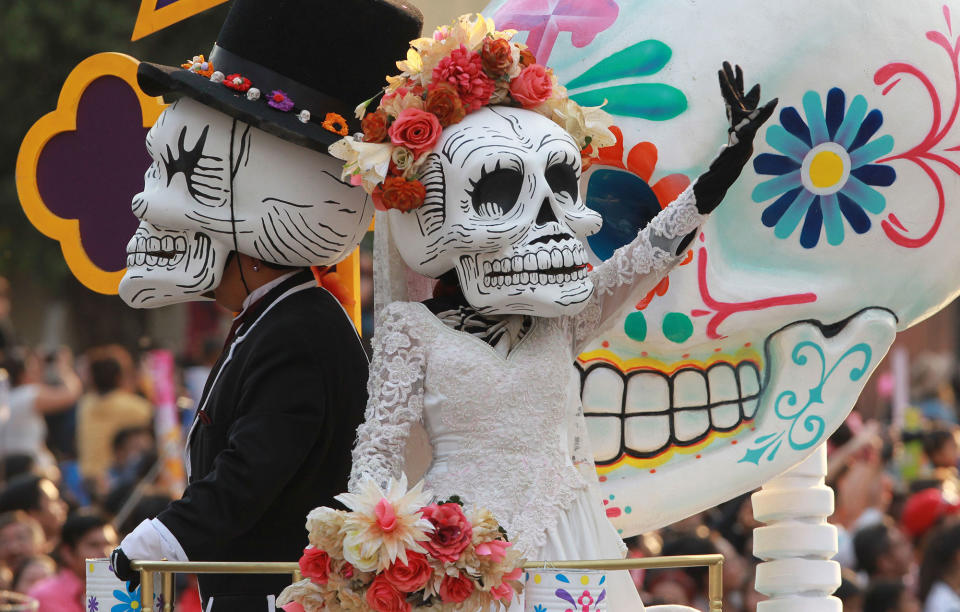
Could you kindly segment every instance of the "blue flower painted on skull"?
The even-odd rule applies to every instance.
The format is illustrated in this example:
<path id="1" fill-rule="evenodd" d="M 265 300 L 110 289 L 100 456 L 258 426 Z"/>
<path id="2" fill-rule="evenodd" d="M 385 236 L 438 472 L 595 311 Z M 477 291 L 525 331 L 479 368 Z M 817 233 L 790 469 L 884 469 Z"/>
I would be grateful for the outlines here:
<path id="1" fill-rule="evenodd" d="M 873 187 L 889 187 L 897 179 L 893 167 L 875 162 L 892 151 L 895 141 L 889 134 L 873 139 L 883 122 L 882 113 L 876 109 L 869 111 L 866 99 L 861 95 L 855 96 L 847 108 L 843 90 L 834 87 L 828 92 L 825 108 L 817 91 L 808 91 L 802 99 L 806 122 L 795 107 L 785 107 L 780 114 L 780 124 L 771 126 L 766 133 L 766 142 L 782 154 L 762 153 L 754 159 L 754 168 L 757 174 L 776 176 L 756 186 L 751 199 L 760 203 L 776 198 L 762 213 L 761 220 L 765 226 L 774 228 L 774 234 L 783 240 L 791 236 L 801 224 L 799 242 L 807 250 L 818 246 L 823 228 L 829 245 L 840 245 L 845 238 L 844 219 L 854 232 L 863 234 L 873 226 L 868 214 L 879 215 L 886 207 L 886 198 Z"/>

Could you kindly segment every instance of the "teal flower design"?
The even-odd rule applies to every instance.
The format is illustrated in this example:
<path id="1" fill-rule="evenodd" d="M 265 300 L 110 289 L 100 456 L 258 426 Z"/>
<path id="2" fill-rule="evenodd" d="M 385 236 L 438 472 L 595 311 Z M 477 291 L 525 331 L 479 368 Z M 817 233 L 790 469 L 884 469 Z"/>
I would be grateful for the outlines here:
<path id="1" fill-rule="evenodd" d="M 869 230 L 873 223 L 867 213 L 878 215 L 885 209 L 885 197 L 873 187 L 889 187 L 897 179 L 893 167 L 874 162 L 892 151 L 895 141 L 890 134 L 871 140 L 883 124 L 883 115 L 877 108 L 868 113 L 868 103 L 862 95 L 857 95 L 846 108 L 844 91 L 835 87 L 828 92 L 825 108 L 817 91 L 808 91 L 802 99 L 806 122 L 794 107 L 785 107 L 780 114 L 780 125 L 773 125 L 766 132 L 766 141 L 782 155 L 762 153 L 753 160 L 756 173 L 776 176 L 756 186 L 751 197 L 757 204 L 776 198 L 761 214 L 763 224 L 774 229 L 775 237 L 787 239 L 803 221 L 799 241 L 804 248 L 811 249 L 819 243 L 823 228 L 829 245 L 840 245 L 844 239 L 844 219 L 854 232 L 861 234 Z"/>
<path id="2" fill-rule="evenodd" d="M 606 103 L 605 110 L 614 115 L 634 117 L 657 121 L 672 119 L 685 111 L 687 107 L 687 100 L 683 92 L 676 88 L 662 83 L 630 83 L 578 91 L 586 88 L 625 78 L 650 76 L 660 71 L 670 60 L 672 52 L 669 46 L 659 40 L 645 40 L 630 46 L 605 58 L 565 85 L 571 92 L 570 98 L 582 106 L 598 106 Z"/>

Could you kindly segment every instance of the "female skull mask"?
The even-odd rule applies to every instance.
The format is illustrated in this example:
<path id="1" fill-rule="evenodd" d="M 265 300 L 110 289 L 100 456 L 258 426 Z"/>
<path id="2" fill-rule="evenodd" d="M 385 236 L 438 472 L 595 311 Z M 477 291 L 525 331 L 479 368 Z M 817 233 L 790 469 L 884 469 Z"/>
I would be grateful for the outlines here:
<path id="1" fill-rule="evenodd" d="M 365 193 L 338 180 L 340 165 L 336 160 L 267 133 L 185 97 L 166 109 L 146 137 L 146 145 L 153 162 L 145 174 L 145 189 L 134 197 L 132 206 L 141 223 L 127 247 L 127 271 L 119 287 L 120 296 L 132 307 L 154 307 L 203 298 L 220 284 L 227 255 L 233 250 L 276 264 L 292 266 L 331 265 L 341 260 L 355 248 L 369 225 L 373 210 Z"/>
<path id="2" fill-rule="evenodd" d="M 389 218 L 391 232 L 403 260 L 418 273 L 434 278 L 454 269 L 467 302 L 483 313 L 553 316 L 577 314 L 594 289 L 587 275 L 587 257 L 583 241 L 601 228 L 601 217 L 582 203 L 578 186 L 581 169 L 580 146 L 559 125 L 535 112 L 507 107 L 488 107 L 468 115 L 464 120 L 444 130 L 426 164 L 421 181 L 428 192 L 423 206 L 409 213 L 391 211 Z"/>

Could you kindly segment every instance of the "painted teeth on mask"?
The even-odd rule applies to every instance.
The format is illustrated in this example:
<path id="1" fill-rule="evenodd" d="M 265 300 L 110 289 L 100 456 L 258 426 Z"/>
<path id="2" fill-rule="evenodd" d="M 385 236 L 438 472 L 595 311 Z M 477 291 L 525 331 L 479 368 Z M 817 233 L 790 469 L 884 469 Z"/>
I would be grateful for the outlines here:
<path id="1" fill-rule="evenodd" d="M 137 237 L 132 250 L 128 251 L 126 261 L 127 267 L 144 265 L 153 266 L 163 266 L 169 268 L 174 268 L 181 264 L 186 255 L 187 247 L 187 239 L 182 236 L 165 236 L 161 237 L 151 236 Z"/>
<path id="2" fill-rule="evenodd" d="M 731 431 L 755 417 L 761 390 L 759 369 L 753 362 L 745 361 L 735 366 L 724 362 L 714 364 L 705 371 L 687 367 L 669 376 L 656 371 L 642 370 L 623 375 L 620 371 L 605 363 L 591 365 L 583 385 L 584 410 L 591 430 L 605 432 L 602 439 L 612 440 L 612 444 L 597 452 L 597 461 L 612 461 L 619 456 L 621 443 L 633 455 L 640 458 L 656 456 L 672 446 L 689 446 L 704 440 L 711 431 Z M 623 442 L 613 426 L 622 420 Z"/>
<path id="3" fill-rule="evenodd" d="M 586 258 L 581 249 L 574 249 L 563 247 L 519 255 L 483 262 L 484 287 L 508 286 L 518 284 L 555 284 L 584 279 L 588 274 L 584 266 Z"/>

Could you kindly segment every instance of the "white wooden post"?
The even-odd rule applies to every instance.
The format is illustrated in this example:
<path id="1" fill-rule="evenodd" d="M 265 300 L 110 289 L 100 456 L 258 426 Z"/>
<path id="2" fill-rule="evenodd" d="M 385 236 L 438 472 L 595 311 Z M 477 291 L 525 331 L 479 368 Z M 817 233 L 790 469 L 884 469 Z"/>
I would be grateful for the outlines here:
<path id="1" fill-rule="evenodd" d="M 831 559 L 838 551 L 837 529 L 825 521 L 834 511 L 834 494 L 824 481 L 827 470 L 826 446 L 822 444 L 810 457 L 784 474 L 770 481 L 751 497 L 755 518 L 767 525 L 754 529 L 754 555 L 764 561 L 757 566 L 755 589 L 771 598 L 758 604 L 757 612 L 842 612 L 842 602 L 831 594 L 840 586 L 840 565 Z"/>

